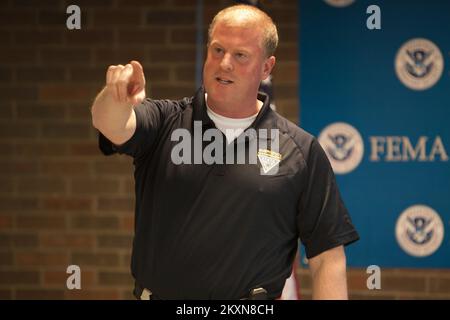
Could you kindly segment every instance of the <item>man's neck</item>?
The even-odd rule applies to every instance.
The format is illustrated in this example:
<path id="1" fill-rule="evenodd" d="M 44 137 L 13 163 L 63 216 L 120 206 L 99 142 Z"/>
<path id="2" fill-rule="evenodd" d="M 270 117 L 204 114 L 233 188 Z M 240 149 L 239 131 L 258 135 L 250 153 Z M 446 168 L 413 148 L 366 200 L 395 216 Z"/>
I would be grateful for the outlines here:
<path id="1" fill-rule="evenodd" d="M 205 100 L 209 108 L 215 113 L 225 117 L 232 118 L 245 118 L 250 117 L 258 113 L 263 106 L 263 102 L 257 99 L 251 103 L 243 103 L 238 105 L 234 104 L 234 105 L 229 104 L 225 105 L 218 103 L 208 97 L 205 92 Z"/>

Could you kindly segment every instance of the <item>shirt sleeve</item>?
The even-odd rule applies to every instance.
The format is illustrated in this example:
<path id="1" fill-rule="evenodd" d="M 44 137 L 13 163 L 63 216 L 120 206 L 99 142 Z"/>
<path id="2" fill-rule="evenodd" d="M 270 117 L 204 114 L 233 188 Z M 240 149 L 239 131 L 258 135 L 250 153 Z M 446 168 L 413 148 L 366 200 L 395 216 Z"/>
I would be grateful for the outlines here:
<path id="1" fill-rule="evenodd" d="M 141 104 L 137 105 L 134 109 L 136 116 L 136 129 L 132 137 L 122 145 L 118 146 L 113 143 L 100 132 L 99 133 L 99 147 L 104 155 L 110 155 L 115 153 L 126 154 L 135 158 L 139 158 L 148 153 L 152 148 L 158 136 L 161 127 L 167 114 L 170 110 L 169 101 L 145 99 Z"/>
<path id="2" fill-rule="evenodd" d="M 306 169 L 307 173 L 306 183 L 299 202 L 298 215 L 298 224 L 300 239 L 305 247 L 306 255 L 308 259 L 328 250 L 341 245 L 347 245 L 359 239 L 359 235 L 353 225 L 348 212 L 341 198 L 338 188 L 333 170 L 324 151 L 316 139 L 313 139 L 311 143 L 306 157 L 307 161 Z"/>

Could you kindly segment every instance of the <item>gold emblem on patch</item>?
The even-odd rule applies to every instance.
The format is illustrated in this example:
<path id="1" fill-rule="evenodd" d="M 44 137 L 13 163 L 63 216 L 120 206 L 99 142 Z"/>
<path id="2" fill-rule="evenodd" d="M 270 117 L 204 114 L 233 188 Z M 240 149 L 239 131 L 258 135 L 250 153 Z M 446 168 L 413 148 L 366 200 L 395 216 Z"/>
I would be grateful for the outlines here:
<path id="1" fill-rule="evenodd" d="M 272 169 L 279 164 L 282 159 L 282 155 L 279 153 L 270 150 L 264 149 L 259 149 L 257 155 L 260 162 L 262 166 L 262 168 L 265 174 L 269 172 Z"/>

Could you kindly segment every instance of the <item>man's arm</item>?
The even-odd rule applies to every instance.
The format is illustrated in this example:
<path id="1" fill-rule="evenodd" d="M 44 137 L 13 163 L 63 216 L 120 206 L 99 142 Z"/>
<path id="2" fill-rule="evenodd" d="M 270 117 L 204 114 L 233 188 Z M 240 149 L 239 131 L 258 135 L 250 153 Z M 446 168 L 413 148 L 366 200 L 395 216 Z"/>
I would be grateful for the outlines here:
<path id="1" fill-rule="evenodd" d="M 309 265 L 312 278 L 312 299 L 348 299 L 346 272 L 346 259 L 343 246 L 340 246 L 326 251 L 310 259 L 309 260 Z"/>
<path id="2" fill-rule="evenodd" d="M 97 96 L 91 108 L 92 120 L 93 126 L 112 142 L 117 145 L 123 144 L 133 136 L 136 128 L 136 117 L 133 106 L 141 102 L 145 97 L 145 79 L 142 66 L 136 61 L 132 61 L 126 65 L 109 66 L 106 76 L 106 86 Z"/>

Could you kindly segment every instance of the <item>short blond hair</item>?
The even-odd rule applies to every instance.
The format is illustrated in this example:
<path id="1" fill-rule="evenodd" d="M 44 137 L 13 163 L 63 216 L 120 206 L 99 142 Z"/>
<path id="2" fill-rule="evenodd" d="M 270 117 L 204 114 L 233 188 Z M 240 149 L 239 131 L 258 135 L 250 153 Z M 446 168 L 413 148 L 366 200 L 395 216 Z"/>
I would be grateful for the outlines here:
<path id="1" fill-rule="evenodd" d="M 278 45 L 278 35 L 277 28 L 270 16 L 269 16 L 263 11 L 251 5 L 240 4 L 228 7 L 217 13 L 209 26 L 208 33 L 208 46 L 211 40 L 213 30 L 218 21 L 223 21 L 233 23 L 239 23 L 243 25 L 258 24 L 262 30 L 262 44 L 267 57 L 273 56 Z"/>

